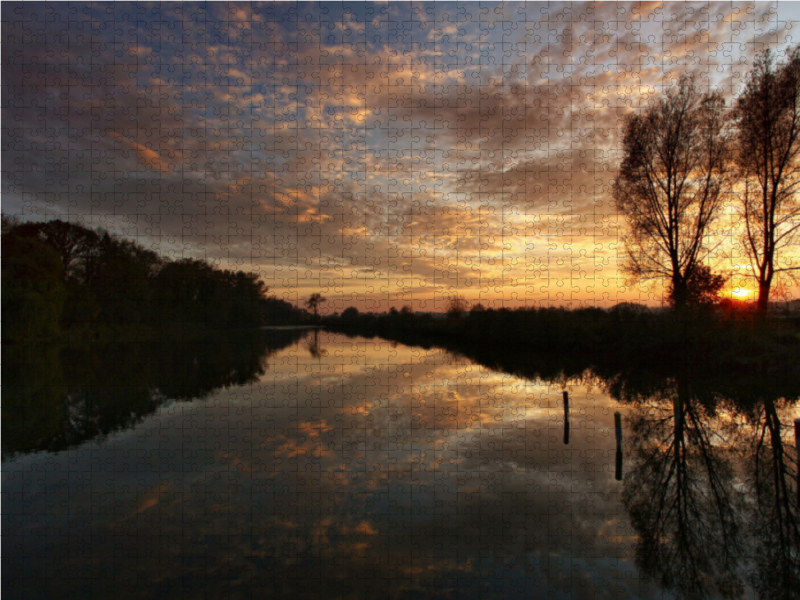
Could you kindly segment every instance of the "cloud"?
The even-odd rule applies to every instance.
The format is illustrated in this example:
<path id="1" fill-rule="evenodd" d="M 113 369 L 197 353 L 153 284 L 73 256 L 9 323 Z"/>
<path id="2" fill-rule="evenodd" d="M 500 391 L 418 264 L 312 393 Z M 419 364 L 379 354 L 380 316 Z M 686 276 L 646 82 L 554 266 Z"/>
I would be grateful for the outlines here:
<path id="1" fill-rule="evenodd" d="M 120 5 L 78 7 L 3 5 L 3 210 L 36 218 L 65 216 L 131 236 L 168 256 L 202 256 L 223 264 L 260 271 L 273 287 L 300 296 L 320 285 L 339 299 L 368 298 L 373 302 L 426 301 L 467 283 L 483 295 L 514 295 L 522 302 L 549 298 L 550 283 L 513 289 L 506 281 L 526 281 L 527 265 L 545 265 L 563 281 L 584 264 L 575 252 L 609 252 L 617 238 L 609 192 L 619 158 L 618 132 L 622 117 L 653 102 L 680 72 L 695 71 L 703 85 L 735 93 L 760 45 L 785 46 L 792 31 L 769 4 L 680 3 L 497 5 L 488 10 L 445 4 L 399 6 L 366 5 L 360 8 L 222 5 L 161 7 Z M 564 264 L 549 263 L 555 254 L 572 255 Z"/>

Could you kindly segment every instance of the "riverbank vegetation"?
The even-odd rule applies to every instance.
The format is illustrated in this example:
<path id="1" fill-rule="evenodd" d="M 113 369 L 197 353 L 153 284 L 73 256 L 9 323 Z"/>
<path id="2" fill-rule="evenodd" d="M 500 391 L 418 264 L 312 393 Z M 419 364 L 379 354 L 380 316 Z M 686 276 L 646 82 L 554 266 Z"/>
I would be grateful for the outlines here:
<path id="1" fill-rule="evenodd" d="M 549 362 L 576 375 L 589 368 L 607 371 L 633 369 L 660 370 L 670 374 L 679 371 L 725 372 L 732 368 L 751 376 L 800 377 L 800 315 L 783 314 L 765 318 L 746 305 L 698 306 L 689 311 L 653 310 L 634 304 L 622 304 L 612 309 L 588 308 L 573 310 L 554 308 L 487 309 L 478 306 L 469 311 L 451 311 L 446 315 L 414 314 L 409 309 L 378 315 L 360 313 L 352 306 L 339 316 L 326 318 L 323 322 L 329 329 L 353 335 L 378 336 L 408 344 L 440 347 L 463 354 L 490 366 L 494 363 L 510 372 L 517 372 L 534 358 L 538 368 L 546 370 Z"/>
<path id="2" fill-rule="evenodd" d="M 3 342 L 14 342 L 52 339 L 65 336 L 92 339 L 139 338 L 158 333 L 180 333 L 252 328 L 267 325 L 303 323 L 309 314 L 285 301 L 269 295 L 269 290 L 257 273 L 222 269 L 203 260 L 186 258 L 175 260 L 161 256 L 133 241 L 115 237 L 106 232 L 59 220 L 18 223 L 4 216 L 2 226 L 2 282 Z"/>

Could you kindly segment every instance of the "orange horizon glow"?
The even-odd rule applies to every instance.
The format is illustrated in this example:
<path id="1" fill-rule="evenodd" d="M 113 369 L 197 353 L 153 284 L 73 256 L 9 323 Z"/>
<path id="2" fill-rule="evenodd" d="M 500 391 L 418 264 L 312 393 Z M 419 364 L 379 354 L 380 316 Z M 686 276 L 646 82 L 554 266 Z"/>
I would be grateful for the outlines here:
<path id="1" fill-rule="evenodd" d="M 731 296 L 741 300 L 749 297 L 754 294 L 754 290 L 747 288 L 743 288 L 739 287 L 731 290 Z"/>

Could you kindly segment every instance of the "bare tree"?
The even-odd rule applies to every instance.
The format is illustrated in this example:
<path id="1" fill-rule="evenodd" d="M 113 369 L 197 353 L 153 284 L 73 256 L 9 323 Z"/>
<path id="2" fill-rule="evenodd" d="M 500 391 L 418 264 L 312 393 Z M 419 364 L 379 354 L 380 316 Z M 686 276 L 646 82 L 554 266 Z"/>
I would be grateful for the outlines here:
<path id="1" fill-rule="evenodd" d="M 631 232 L 625 238 L 626 260 L 622 269 L 634 280 L 667 278 L 671 287 L 674 305 L 678 310 L 684 309 L 691 299 L 688 289 L 692 273 L 697 271 L 707 239 L 707 234 L 722 205 L 727 184 L 728 164 L 728 142 L 725 132 L 724 103 L 720 94 L 702 94 L 697 90 L 691 77 L 685 76 L 659 102 L 642 113 L 632 115 L 626 120 L 622 145 L 624 158 L 612 192 L 618 209 L 628 220 Z"/>
<path id="2" fill-rule="evenodd" d="M 776 64 L 774 55 L 768 50 L 758 56 L 748 78 L 745 89 L 737 100 L 734 115 L 738 128 L 737 161 L 742 179 L 741 206 L 745 224 L 744 245 L 751 264 L 752 274 L 758 284 L 758 309 L 764 313 L 768 307 L 770 290 L 776 276 L 781 273 L 789 275 L 800 267 L 779 267 L 779 254 L 797 241 L 797 233 L 800 226 L 800 206 L 796 194 L 800 180 L 800 68 L 800 45 L 789 52 L 786 63 Z"/>

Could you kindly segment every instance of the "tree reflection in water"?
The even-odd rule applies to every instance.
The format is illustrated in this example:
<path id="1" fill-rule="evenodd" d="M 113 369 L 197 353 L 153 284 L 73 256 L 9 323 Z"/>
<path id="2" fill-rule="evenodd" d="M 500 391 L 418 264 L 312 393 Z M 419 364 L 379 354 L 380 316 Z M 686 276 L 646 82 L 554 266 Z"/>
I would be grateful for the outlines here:
<path id="1" fill-rule="evenodd" d="M 226 332 L 190 340 L 167 339 L 137 343 L 56 347 L 53 343 L 41 347 L 33 345 L 3 347 L 4 400 L 2 426 L 2 451 L 4 460 L 22 452 L 43 451 L 55 452 L 76 446 L 88 440 L 131 428 L 162 406 L 173 401 L 203 398 L 224 387 L 243 385 L 256 380 L 268 370 L 268 358 L 277 351 L 301 339 L 306 333 L 302 330 L 255 330 L 246 332 Z"/>
<path id="2" fill-rule="evenodd" d="M 769 396 L 755 401 L 744 396 L 728 402 L 712 385 L 697 390 L 688 377 L 664 380 L 660 386 L 620 381 L 618 376 L 606 385 L 616 397 L 634 408 L 626 420 L 630 436 L 625 448 L 633 463 L 624 479 L 622 499 L 637 533 L 636 562 L 643 573 L 680 598 L 740 597 L 749 582 L 760 598 L 800 598 L 800 533 L 798 526 L 797 463 L 784 424 L 790 403 Z"/>
<path id="3" fill-rule="evenodd" d="M 320 359 L 328 355 L 328 351 L 325 349 L 320 347 L 319 342 L 319 329 L 315 328 L 313 332 L 313 336 L 311 338 L 308 342 L 306 346 L 310 354 L 313 358 Z"/>
<path id="4" fill-rule="evenodd" d="M 778 407 L 785 408 L 785 403 L 779 403 L 768 397 L 756 409 L 752 415 L 749 429 L 750 440 L 746 440 L 745 451 L 750 514 L 749 518 L 754 566 L 749 578 L 760 597 L 779 599 L 800 598 L 800 529 L 798 519 L 798 504 L 800 500 L 798 485 L 798 472 L 794 449 L 784 433 L 791 428 L 783 428 Z"/>

